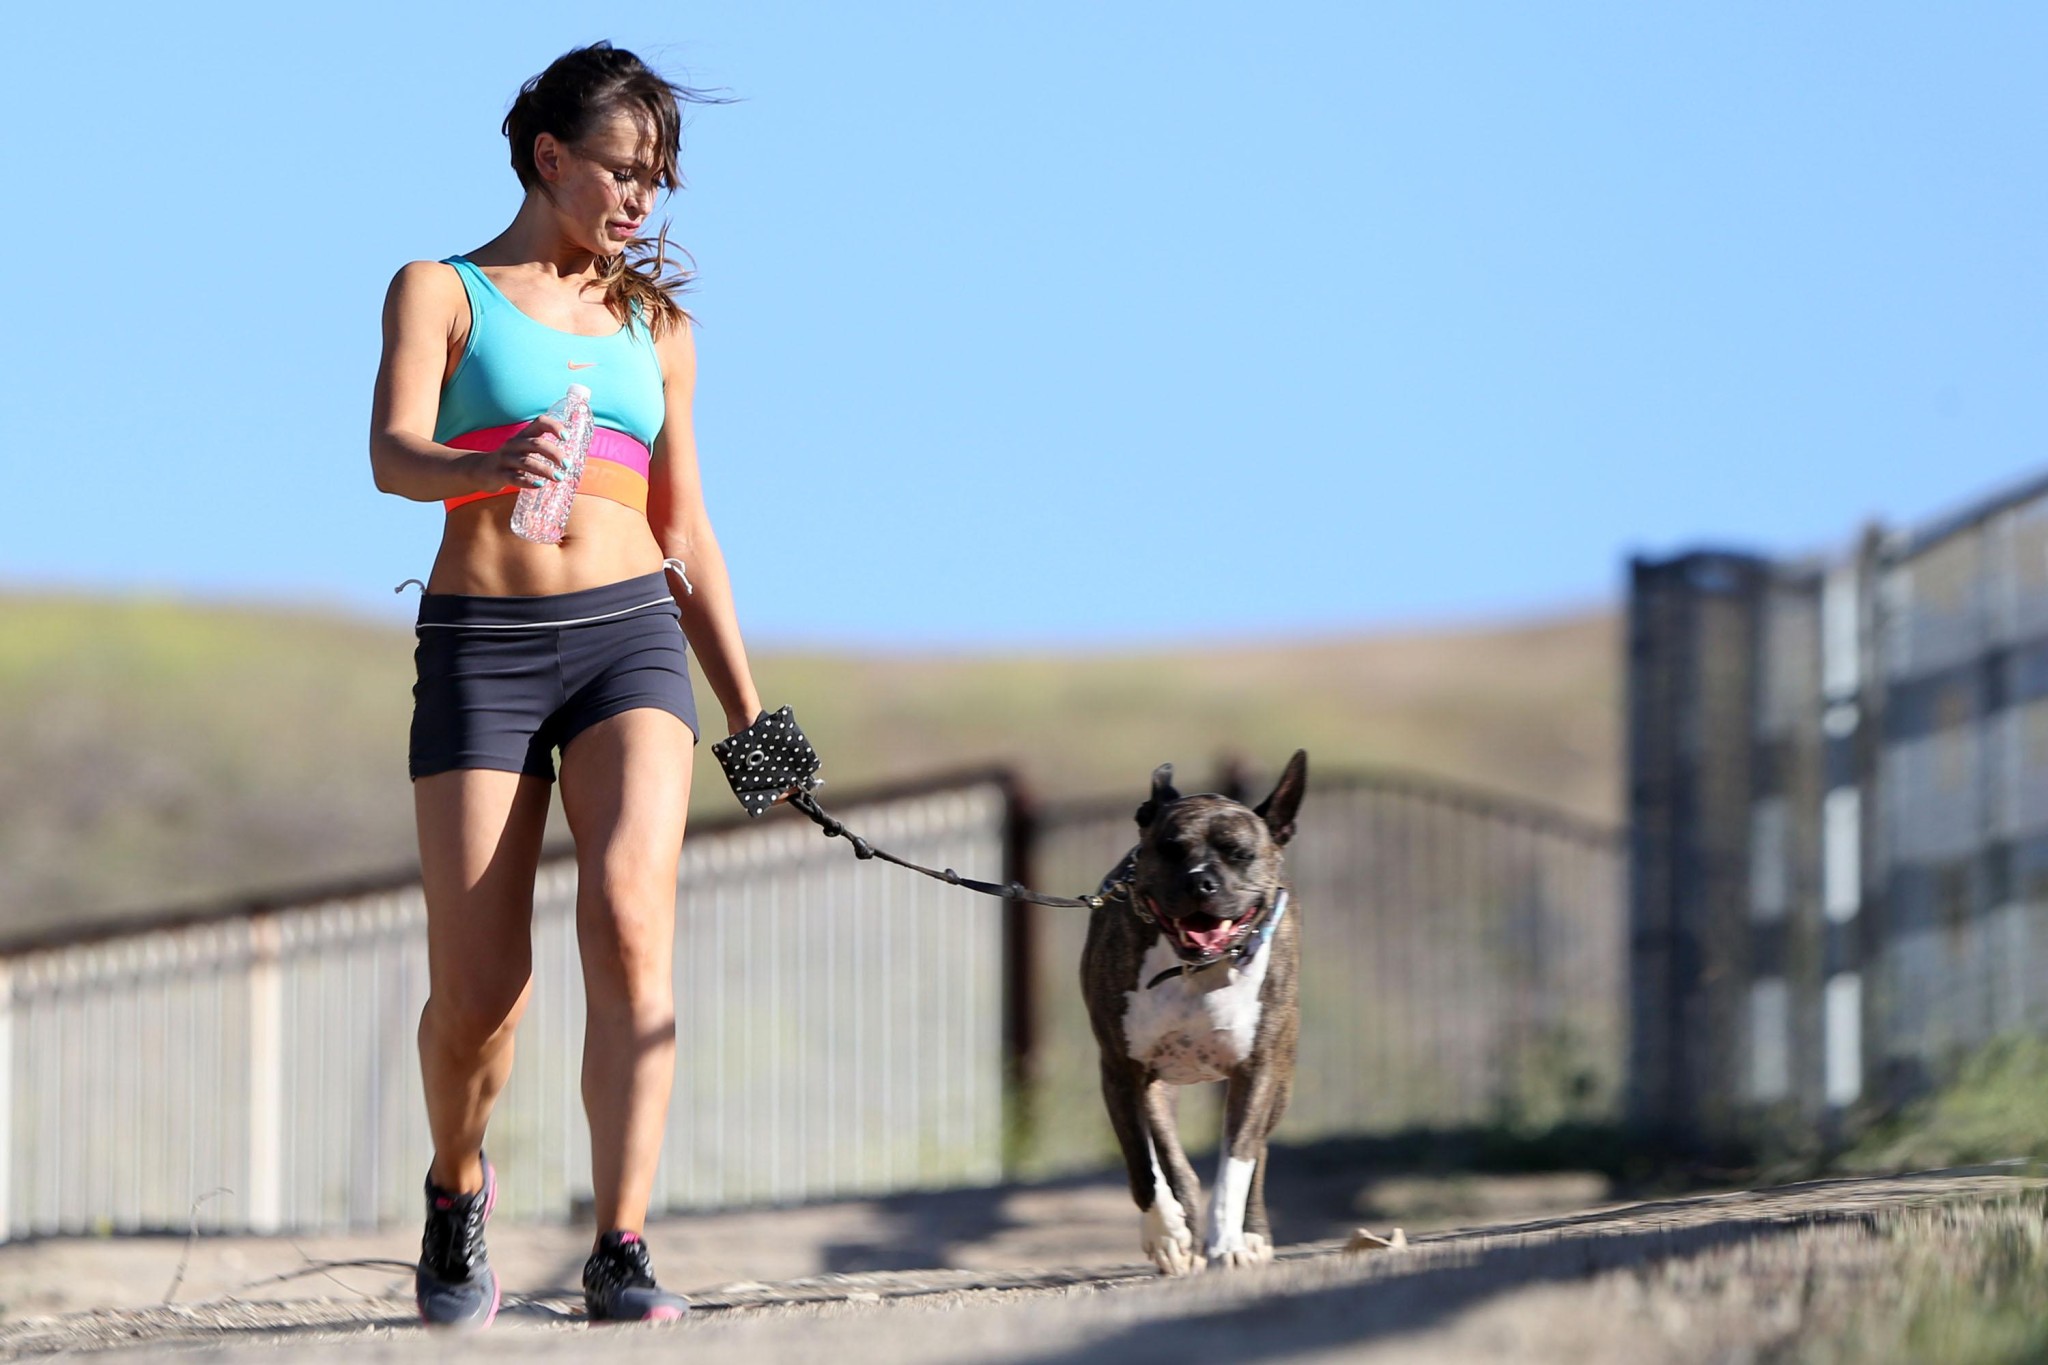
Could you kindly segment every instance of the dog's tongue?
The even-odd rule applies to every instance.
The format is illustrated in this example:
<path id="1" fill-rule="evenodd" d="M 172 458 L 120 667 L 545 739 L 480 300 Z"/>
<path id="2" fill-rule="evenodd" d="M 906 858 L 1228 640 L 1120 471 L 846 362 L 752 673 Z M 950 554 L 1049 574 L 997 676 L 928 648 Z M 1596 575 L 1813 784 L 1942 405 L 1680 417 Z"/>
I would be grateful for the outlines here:
<path id="1" fill-rule="evenodd" d="M 1235 922 L 1231 920 L 1214 920 L 1211 928 L 1198 928 L 1192 925 L 1184 925 L 1186 941 L 1206 953 L 1218 952 L 1228 945 Z"/>

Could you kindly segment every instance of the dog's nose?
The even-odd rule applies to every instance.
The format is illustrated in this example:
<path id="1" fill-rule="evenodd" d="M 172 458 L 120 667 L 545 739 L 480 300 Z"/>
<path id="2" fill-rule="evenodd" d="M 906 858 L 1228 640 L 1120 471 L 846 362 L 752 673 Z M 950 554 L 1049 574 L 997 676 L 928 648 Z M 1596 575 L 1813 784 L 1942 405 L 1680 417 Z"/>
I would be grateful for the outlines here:
<path id="1" fill-rule="evenodd" d="M 1187 887 L 1193 894 L 1204 897 L 1213 896 L 1220 890 L 1220 882 L 1213 872 L 1205 865 L 1190 869 L 1186 876 Z"/>

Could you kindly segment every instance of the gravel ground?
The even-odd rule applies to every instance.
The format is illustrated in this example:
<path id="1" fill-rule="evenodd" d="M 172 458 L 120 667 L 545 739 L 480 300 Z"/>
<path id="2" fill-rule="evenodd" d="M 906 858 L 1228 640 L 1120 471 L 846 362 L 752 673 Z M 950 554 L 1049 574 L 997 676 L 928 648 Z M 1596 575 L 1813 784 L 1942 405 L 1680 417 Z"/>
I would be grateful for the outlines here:
<path id="1" fill-rule="evenodd" d="M 864 1362 L 1294 1360 L 1673 1362 L 1898 1358 L 1866 1309 L 1875 1297 L 1898 1303 L 1928 1264 L 1962 1266 L 1992 1235 L 2039 1237 L 2041 1180 L 2011 1172 L 1976 1171 L 1802 1184 L 1432 1231 L 1412 1229 L 1407 1250 L 1350 1252 L 1341 1237 L 1295 1242 L 1267 1269 L 1163 1281 L 1110 1243 L 1134 1241 L 1134 1217 L 1116 1206 L 1114 1186 L 1086 1185 L 957 1195 L 951 1213 L 904 1201 L 681 1220 L 654 1231 L 669 1283 L 691 1285 L 701 1255 L 729 1266 L 874 1265 L 713 1284 L 692 1294 L 698 1310 L 683 1324 L 591 1330 L 572 1295 L 544 1286 L 571 1283 L 586 1235 L 566 1228 L 492 1237 L 508 1284 L 544 1287 L 510 1295 L 497 1326 L 482 1338 L 428 1337 L 413 1321 L 401 1263 L 306 1273 L 306 1261 L 361 1259 L 359 1244 L 201 1241 L 174 1304 L 160 1303 L 183 1246 L 179 1239 L 106 1239 L 6 1248 L 0 1270 L 11 1313 L 0 1325 L 0 1354 L 201 1352 L 222 1360 L 269 1359 L 288 1346 L 295 1360 L 458 1360 L 545 1355 L 569 1360 L 687 1349 L 693 1361 Z M 84 1274 L 155 1288 L 122 1290 L 156 1306 L 100 1307 L 37 1317 L 22 1316 L 40 1284 Z M 200 1283 L 258 1263 L 296 1277 L 232 1293 Z M 886 1264 L 947 1242 L 946 1218 L 959 1220 L 945 1269 Z M 1819 1350 L 1858 1334 L 1873 1344 L 1862 1357 Z M 890 1233 L 891 1218 L 918 1224 L 915 1237 Z M 973 1200 L 1003 1212 L 995 1228 Z"/>

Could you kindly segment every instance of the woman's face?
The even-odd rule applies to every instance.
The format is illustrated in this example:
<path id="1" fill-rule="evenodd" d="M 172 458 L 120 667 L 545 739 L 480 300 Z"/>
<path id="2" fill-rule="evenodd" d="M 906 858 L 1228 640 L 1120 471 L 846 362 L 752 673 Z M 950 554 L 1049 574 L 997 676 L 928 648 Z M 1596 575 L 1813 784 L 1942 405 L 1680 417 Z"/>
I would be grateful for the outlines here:
<path id="1" fill-rule="evenodd" d="M 553 191 L 553 202 L 567 237 L 600 256 L 617 255 L 636 234 L 652 208 L 658 189 L 654 137 L 644 124 L 626 114 L 613 114 L 599 121 L 573 146 L 559 142 L 550 134 L 541 134 L 536 147 L 536 162 Z"/>

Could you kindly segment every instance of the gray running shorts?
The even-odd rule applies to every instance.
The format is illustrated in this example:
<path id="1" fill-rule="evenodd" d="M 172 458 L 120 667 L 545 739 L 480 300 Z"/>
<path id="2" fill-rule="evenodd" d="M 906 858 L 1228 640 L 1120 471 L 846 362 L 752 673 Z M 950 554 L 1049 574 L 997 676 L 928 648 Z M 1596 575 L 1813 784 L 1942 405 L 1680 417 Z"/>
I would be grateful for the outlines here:
<path id="1" fill-rule="evenodd" d="M 628 710 L 649 706 L 678 716 L 696 736 L 699 729 L 678 608 L 661 570 L 649 575 L 575 592 L 538 596 L 421 595 L 417 624 L 415 703 L 410 739 L 410 774 L 414 779 L 450 770 L 482 767 L 555 779 L 552 751 L 565 746 L 590 725 Z"/>

